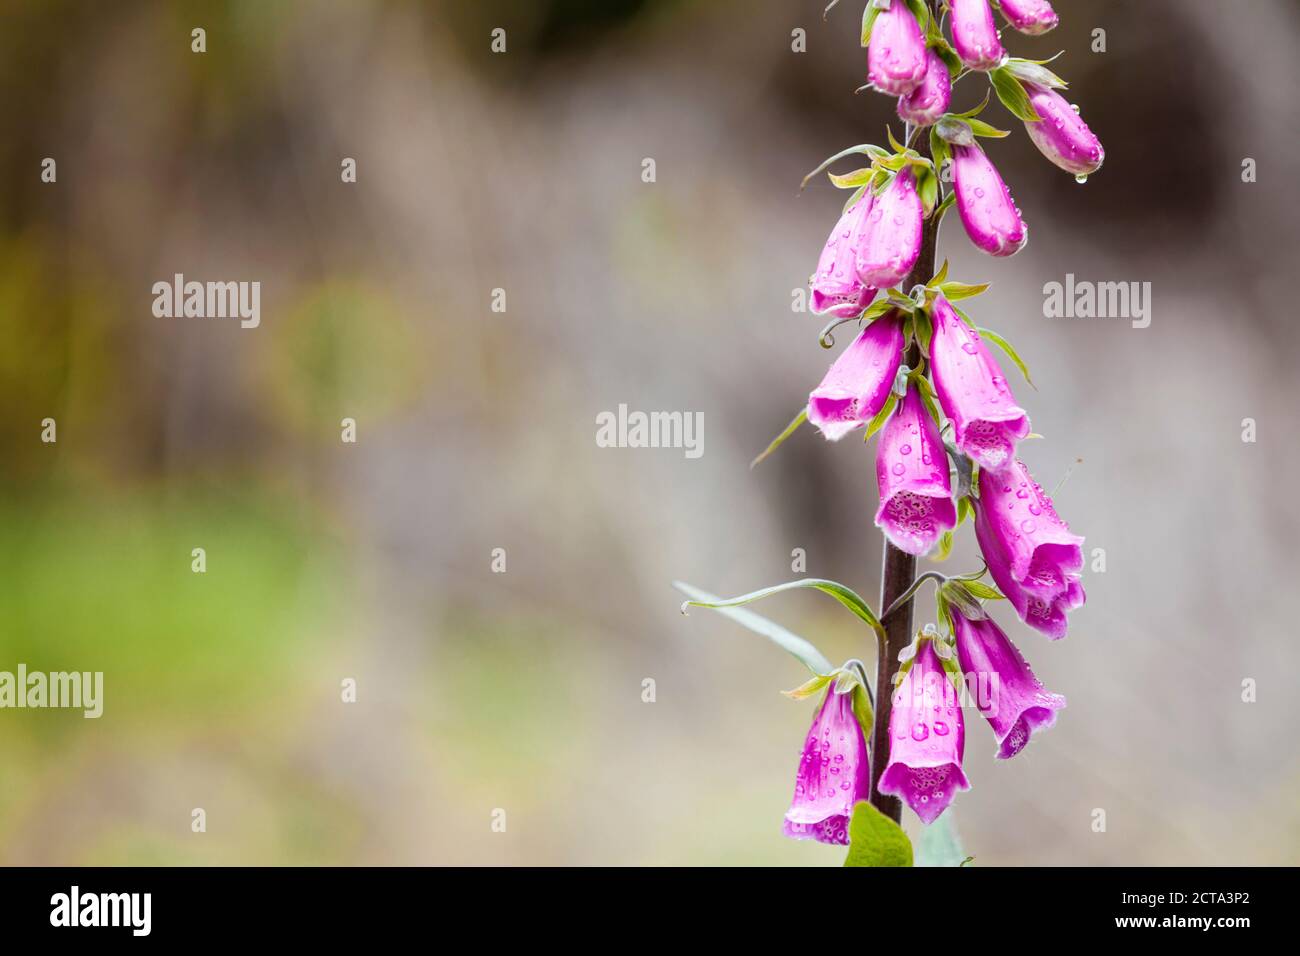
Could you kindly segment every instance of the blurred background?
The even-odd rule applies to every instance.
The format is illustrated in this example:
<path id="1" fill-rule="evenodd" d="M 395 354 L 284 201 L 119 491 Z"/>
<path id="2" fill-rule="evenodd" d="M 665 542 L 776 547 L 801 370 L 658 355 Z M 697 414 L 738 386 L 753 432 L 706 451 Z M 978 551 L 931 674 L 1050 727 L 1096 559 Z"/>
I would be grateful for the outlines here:
<path id="1" fill-rule="evenodd" d="M 0 669 L 104 671 L 104 717 L 59 710 L 0 710 L 0 861 L 9 864 L 840 864 L 843 851 L 779 835 L 812 705 L 778 695 L 804 679 L 799 664 L 717 614 L 679 615 L 673 578 L 729 595 L 790 579 L 793 549 L 805 549 L 808 574 L 838 579 L 876 600 L 880 563 L 872 448 L 802 432 L 751 473 L 746 464 L 792 417 L 833 356 L 816 345 L 820 319 L 791 310 L 845 198 L 822 179 L 797 196 L 801 175 L 844 146 L 883 139 L 893 103 L 866 91 L 859 0 L 844 0 L 823 20 L 821 0 L 537 0 L 509 2 L 1 2 L 0 69 Z M 1047 685 L 1070 699 L 1056 727 L 1013 761 L 994 763 L 992 734 L 970 714 L 966 766 L 973 785 L 951 814 L 976 864 L 1278 864 L 1300 859 L 1299 646 L 1291 634 L 1297 509 L 1295 277 L 1300 6 L 1289 0 L 1057 0 L 1063 26 L 1041 39 L 1003 33 L 1011 52 L 1056 61 L 1109 158 L 1085 186 L 1046 163 L 996 101 L 983 117 L 1014 135 L 985 143 L 1024 211 L 1034 241 L 1011 261 L 982 257 L 950 218 L 939 243 L 956 279 L 994 283 L 969 311 L 1014 341 L 1042 390 L 1017 389 L 1040 434 L 1023 455 L 1046 488 L 1066 519 L 1107 557 L 1066 640 L 1052 644 L 995 609 Z M 262 282 L 261 323 L 153 317 L 151 285 L 173 277 Z M 1153 283 L 1152 323 L 1043 317 L 1043 285 L 1077 278 Z M 597 448 L 595 416 L 619 407 L 704 413 L 703 451 Z M 774 597 L 755 609 L 814 641 L 834 661 L 873 653 L 856 618 L 820 595 Z M 945 570 L 976 567 L 968 527 Z M 978 104 L 981 82 L 959 84 L 955 109 Z M 340 182 L 342 158 L 357 160 L 357 183 Z M 357 420 L 357 443 L 340 442 L 342 418 Z M 40 182 L 43 158 L 57 159 L 57 183 Z M 44 418 L 57 419 L 57 444 L 40 441 Z M 1242 183 L 1243 159 L 1258 161 L 1258 183 Z M 207 53 L 191 53 L 193 28 L 206 29 Z M 1242 442 L 1242 419 L 1256 419 L 1258 441 Z"/>

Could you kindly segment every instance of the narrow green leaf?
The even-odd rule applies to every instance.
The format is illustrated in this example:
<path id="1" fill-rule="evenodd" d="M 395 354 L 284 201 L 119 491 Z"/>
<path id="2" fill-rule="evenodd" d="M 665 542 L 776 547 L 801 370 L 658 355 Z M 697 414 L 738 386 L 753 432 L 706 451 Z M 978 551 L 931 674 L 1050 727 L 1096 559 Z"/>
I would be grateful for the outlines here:
<path id="1" fill-rule="evenodd" d="M 754 612 L 732 605 L 748 602 L 742 598 L 730 602 L 683 582 L 674 582 L 674 587 L 692 598 L 687 604 L 715 609 L 745 627 L 765 637 L 800 661 L 816 676 L 828 675 L 835 669 L 821 652 L 808 641 Z M 750 601 L 756 597 L 749 596 Z"/>
<path id="2" fill-rule="evenodd" d="M 807 410 L 806 405 L 800 412 L 780 434 L 774 438 L 764 451 L 757 456 L 750 464 L 750 470 L 768 457 L 787 439 L 807 420 Z"/>
<path id="3" fill-rule="evenodd" d="M 1042 120 L 1030 102 L 1028 96 L 1020 82 L 1013 74 L 1003 66 L 989 73 L 990 82 L 995 92 L 1005 107 L 1016 116 L 1026 122 L 1038 122 Z"/>
<path id="4" fill-rule="evenodd" d="M 947 278 L 949 270 L 949 260 L 945 259 L 936 275 L 926 284 L 929 286 L 936 286 L 942 284 Z"/>
<path id="5" fill-rule="evenodd" d="M 909 867 L 913 865 L 913 849 L 910 841 L 900 826 L 866 801 L 860 801 L 855 806 L 850 825 L 850 846 L 844 866 L 849 867 Z"/>
<path id="6" fill-rule="evenodd" d="M 811 588 L 831 596 L 865 622 L 883 639 L 883 628 L 875 614 L 865 600 L 851 589 L 837 582 L 824 579 L 806 578 L 758 590 L 736 598 L 720 599 L 711 596 L 699 601 L 693 600 L 685 603 L 714 609 L 737 607 L 779 593 L 795 589 Z M 684 589 L 678 584 L 679 591 Z"/>
<path id="7" fill-rule="evenodd" d="M 1007 340 L 997 333 L 985 328 L 975 328 L 981 336 L 987 338 L 1000 348 L 1016 365 L 1022 373 L 1027 383 L 1036 390 L 1036 386 L 1033 382 L 1027 367 L 1016 351 Z"/>

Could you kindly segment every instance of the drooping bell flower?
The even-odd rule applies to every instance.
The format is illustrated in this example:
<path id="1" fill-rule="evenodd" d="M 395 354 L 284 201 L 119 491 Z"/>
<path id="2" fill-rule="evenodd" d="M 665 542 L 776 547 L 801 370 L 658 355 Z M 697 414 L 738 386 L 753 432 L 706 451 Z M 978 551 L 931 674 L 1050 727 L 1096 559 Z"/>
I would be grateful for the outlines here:
<path id="1" fill-rule="evenodd" d="M 874 197 L 868 188 L 851 208 L 844 212 L 828 239 L 811 282 L 812 309 L 815 314 L 829 313 L 840 318 L 852 318 L 862 313 L 875 296 L 876 290 L 863 284 L 857 276 L 856 265 L 857 250 L 874 203 Z"/>
<path id="2" fill-rule="evenodd" d="M 1014 462 L 1016 444 L 1030 433 L 1030 422 L 1027 413 L 1017 405 L 1001 369 L 978 334 L 957 315 L 944 296 L 940 295 L 935 299 L 931 314 L 933 333 L 930 349 L 934 385 L 943 411 L 954 423 L 956 445 L 965 454 L 980 465 L 982 471 L 999 474 Z"/>
<path id="3" fill-rule="evenodd" d="M 860 281 L 871 288 L 886 289 L 897 286 L 909 275 L 921 251 L 924 211 L 910 164 L 896 174 L 883 193 L 877 197 L 869 216 L 857 254 L 856 267 Z"/>
<path id="4" fill-rule="evenodd" d="M 972 70 L 989 71 L 997 67 L 1005 57 L 988 0 L 949 0 L 952 22 L 952 36 L 954 49 L 963 63 Z"/>
<path id="5" fill-rule="evenodd" d="M 1025 122 L 1025 128 L 1030 138 L 1045 157 L 1058 167 L 1083 178 L 1101 168 L 1105 157 L 1104 148 L 1074 107 L 1052 88 L 1027 82 L 1023 85 L 1033 107 L 1041 119 L 1035 122 Z"/>
<path id="6" fill-rule="evenodd" d="M 796 785 L 791 805 L 784 818 L 783 833 L 793 839 L 814 839 L 823 843 L 845 845 L 849 844 L 849 826 L 855 802 L 870 798 L 870 769 L 864 731 L 854 712 L 853 695 L 863 693 L 859 687 L 845 694 L 837 693 L 833 681 L 828 689 L 806 738 L 796 778 Z"/>
<path id="7" fill-rule="evenodd" d="M 1050 728 L 1055 722 L 1056 712 L 1066 706 L 1065 697 L 1045 690 L 1016 646 L 991 618 L 969 619 L 954 607 L 953 622 L 959 664 L 969 686 L 973 684 L 982 689 L 976 695 L 979 709 L 996 735 L 998 746 L 996 757 L 1008 760 L 1024 749 L 1034 731 Z"/>
<path id="8" fill-rule="evenodd" d="M 1058 17 L 1048 0 L 1000 0 L 1000 8 L 1009 23 L 1019 32 L 1030 35 L 1039 35 L 1049 32 L 1057 26 L 1059 21 Z"/>
<path id="9" fill-rule="evenodd" d="M 956 514 L 951 492 L 948 458 L 935 422 L 926 409 L 916 386 L 910 385 L 896 412 L 891 416 L 881 432 L 877 453 L 876 468 L 880 503 L 874 522 L 895 546 L 910 554 L 919 556 L 929 552 L 942 534 L 955 526 Z"/>
<path id="10" fill-rule="evenodd" d="M 1086 594 L 1080 582 L 1083 538 L 1070 532 L 1067 525 L 1059 518 L 1051 501 L 1029 474 L 1023 463 L 1018 461 L 1001 476 L 981 469 L 975 525 L 977 541 L 994 582 L 1010 602 L 1023 622 L 1055 640 L 1067 635 L 1067 613 L 1085 604 Z"/>
<path id="11" fill-rule="evenodd" d="M 874 418 L 883 406 L 895 381 L 902 357 L 903 342 L 902 323 L 897 313 L 889 313 L 872 321 L 832 364 L 822 382 L 810 395 L 807 413 L 809 421 L 817 427 L 828 440 L 835 441 Z"/>
<path id="12" fill-rule="evenodd" d="M 964 727 L 961 707 L 952 683 L 945 672 L 930 639 L 923 639 L 912 666 L 893 693 L 889 727 L 890 748 L 887 766 L 878 783 L 880 792 L 898 796 L 908 804 L 926 824 L 932 823 L 951 802 L 957 791 L 971 789 L 962 768 L 964 745 Z"/>
<path id="13" fill-rule="evenodd" d="M 905 0 L 893 0 L 888 9 L 879 11 L 872 27 L 868 48 L 868 80 L 878 90 L 891 95 L 900 96 L 911 92 L 922 82 L 926 72 L 926 43 L 918 23 Z"/>
<path id="14" fill-rule="evenodd" d="M 922 82 L 911 92 L 900 97 L 897 110 L 900 119 L 918 126 L 930 126 L 937 122 L 948 110 L 951 99 L 952 82 L 948 67 L 940 56 L 932 49 L 926 49 L 926 71 Z"/>
<path id="15" fill-rule="evenodd" d="M 1008 188 L 991 161 L 979 146 L 954 144 L 952 148 L 954 186 L 957 206 L 961 220 L 971 241 L 982 251 L 997 257 L 1012 256 L 1027 243 L 1028 231 Z"/>

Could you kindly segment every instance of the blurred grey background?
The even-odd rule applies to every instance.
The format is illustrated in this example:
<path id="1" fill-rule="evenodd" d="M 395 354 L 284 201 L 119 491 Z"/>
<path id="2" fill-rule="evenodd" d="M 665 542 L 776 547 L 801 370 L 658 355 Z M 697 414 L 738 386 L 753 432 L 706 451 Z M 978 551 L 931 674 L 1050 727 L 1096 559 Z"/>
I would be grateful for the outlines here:
<path id="1" fill-rule="evenodd" d="M 842 851 L 779 836 L 811 707 L 779 696 L 803 679 L 796 662 L 706 610 L 682 618 L 672 578 L 730 595 L 792 578 L 791 549 L 806 549 L 809 574 L 837 579 L 876 599 L 880 554 L 872 448 L 801 433 L 752 473 L 746 464 L 794 415 L 833 356 L 817 346 L 818 318 L 791 312 L 844 199 L 822 179 L 798 196 L 801 175 L 844 146 L 883 139 L 893 102 L 866 91 L 857 0 L 823 15 L 820 0 L 116 3 L 0 2 L 0 175 L 0 443 L 0 667 L 104 669 L 106 715 L 1 711 L 0 859 L 7 863 L 256 863 L 839 864 Z M 1063 516 L 1107 557 L 1066 640 L 1053 644 L 995 611 L 1068 710 L 1023 756 L 995 764 L 988 728 L 967 720 L 969 791 L 953 804 L 965 848 L 981 864 L 1293 864 L 1300 853 L 1297 657 L 1289 628 L 1297 533 L 1294 321 L 1300 8 L 1283 0 L 1058 0 L 1063 26 L 1041 39 L 1003 32 L 1013 54 L 1051 56 L 1109 157 L 1085 186 L 1046 163 L 996 102 L 982 117 L 1014 134 L 986 145 L 1024 211 L 1032 242 L 1011 261 L 982 257 L 950 218 L 939 245 L 956 279 L 994 283 L 969 311 L 1016 343 L 1041 390 L 1016 389 L 1040 434 L 1023 456 L 1049 491 L 1081 460 L 1055 499 Z M 262 327 L 152 317 L 150 286 L 174 275 L 262 281 Z M 1153 323 L 1043 317 L 1043 285 L 1069 273 L 1082 280 L 1152 282 Z M 705 453 L 596 447 L 595 416 L 619 407 L 703 412 Z M 863 628 L 828 599 L 796 594 L 756 607 L 840 659 L 872 653 Z M 975 566 L 968 527 L 948 568 Z M 958 85 L 956 109 L 977 104 L 979 78 Z M 208 574 L 190 574 L 190 548 L 208 548 Z M 359 443 L 338 442 L 342 417 L 357 418 Z M 45 415 L 58 419 L 58 445 L 38 441 Z M 58 159 L 58 184 L 38 180 L 45 156 Z M 340 183 L 341 158 L 357 159 L 358 183 Z M 358 702 L 340 703 L 340 680 L 357 679 Z M 208 833 L 191 833 L 191 808 L 207 810 Z M 208 53 L 190 53 L 190 29 L 202 26 Z M 1244 158 L 1258 161 L 1258 183 L 1241 182 Z M 1242 419 L 1257 421 L 1258 442 L 1242 443 Z M 807 30 L 807 53 L 791 52 L 793 29 Z M 507 572 L 491 572 L 492 549 L 506 549 Z M 1244 679 L 1258 681 L 1258 702 L 1242 702 Z"/>

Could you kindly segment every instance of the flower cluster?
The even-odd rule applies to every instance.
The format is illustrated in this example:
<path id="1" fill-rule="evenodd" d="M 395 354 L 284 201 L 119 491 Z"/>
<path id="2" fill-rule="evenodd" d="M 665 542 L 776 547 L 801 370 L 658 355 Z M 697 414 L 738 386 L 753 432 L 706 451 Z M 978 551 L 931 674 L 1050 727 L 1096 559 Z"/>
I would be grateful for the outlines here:
<path id="1" fill-rule="evenodd" d="M 1023 623 L 1055 640 L 1066 636 L 1069 613 L 1084 605 L 1082 538 L 1071 531 L 1018 455 L 1032 428 L 992 348 L 998 349 L 1029 377 L 1017 351 L 1000 334 L 978 326 L 958 304 L 988 287 L 949 280 L 947 262 L 929 276 L 940 220 L 953 205 L 973 246 L 993 257 L 1011 256 L 1026 246 L 1029 231 L 1010 191 L 979 140 L 1010 135 L 977 118 L 991 98 L 962 113 L 951 110 L 957 83 L 966 76 L 983 76 L 1002 106 L 1024 123 L 1029 139 L 1049 161 L 1081 180 L 1100 169 L 1105 151 L 1079 114 L 1059 93 L 1067 84 L 1042 62 L 1010 57 L 1003 47 L 990 0 L 867 0 L 862 34 L 870 86 L 895 99 L 904 139 L 852 147 L 828 159 L 815 173 L 853 155 L 868 157 L 865 167 L 829 178 L 851 194 L 821 253 L 810 287 L 813 311 L 830 317 L 820 343 L 832 348 L 834 327 L 857 320 L 861 328 L 810 394 L 806 409 L 768 449 L 769 454 L 806 419 L 832 442 L 862 429 L 867 440 L 876 435 L 877 527 L 895 549 L 944 561 L 959 526 L 970 520 L 986 569 L 966 576 L 923 573 L 894 605 L 911 601 L 923 580 L 935 580 L 938 625 L 927 625 L 901 654 L 893 685 L 872 689 L 857 661 L 834 670 L 814 647 L 770 623 L 738 618 L 802 659 L 816 676 L 792 697 L 826 692 L 805 743 L 785 832 L 790 837 L 848 844 L 857 802 L 872 799 L 870 766 L 876 763 L 878 793 L 897 795 L 928 825 L 969 785 L 962 767 L 965 738 L 963 704 L 972 703 L 994 731 L 997 757 L 1008 760 L 1024 749 L 1034 732 L 1050 727 L 1066 699 L 1045 690 L 1014 643 L 985 610 L 988 603 L 1005 599 Z M 808 578 L 729 600 L 687 602 L 728 608 L 793 587 L 813 587 L 834 597 L 873 627 L 883 654 L 887 636 L 880 618 L 854 592 L 834 582 Z M 1056 27 L 1057 17 L 1047 0 L 999 0 L 996 9 L 1019 32 L 1038 35 Z M 888 754 L 871 753 L 872 706 L 888 694 Z"/>

